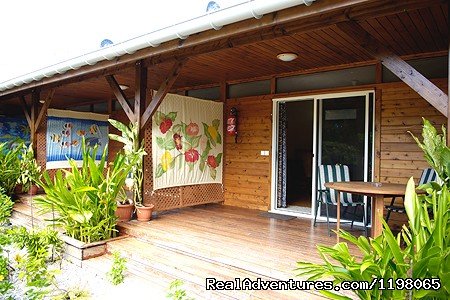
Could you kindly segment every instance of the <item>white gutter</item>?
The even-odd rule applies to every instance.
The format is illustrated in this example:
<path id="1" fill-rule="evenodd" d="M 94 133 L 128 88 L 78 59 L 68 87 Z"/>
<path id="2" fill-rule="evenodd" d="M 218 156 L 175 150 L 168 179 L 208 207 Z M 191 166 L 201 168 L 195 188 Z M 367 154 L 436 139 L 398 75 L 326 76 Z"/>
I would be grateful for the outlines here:
<path id="1" fill-rule="evenodd" d="M 62 74 L 70 70 L 75 70 L 87 65 L 93 65 L 104 60 L 111 60 L 126 54 L 131 54 L 139 50 L 150 46 L 156 47 L 165 42 L 176 39 L 185 39 L 190 35 L 212 29 L 219 30 L 223 26 L 251 18 L 259 19 L 265 14 L 302 4 L 309 5 L 316 0 L 251 0 L 237 5 L 211 12 L 196 18 L 164 28 L 155 31 L 138 37 L 91 52 L 86 54 L 27 74 L 4 82 L 0 83 L 0 92 L 32 82 L 41 80 L 45 77 L 51 77 L 57 74 Z"/>

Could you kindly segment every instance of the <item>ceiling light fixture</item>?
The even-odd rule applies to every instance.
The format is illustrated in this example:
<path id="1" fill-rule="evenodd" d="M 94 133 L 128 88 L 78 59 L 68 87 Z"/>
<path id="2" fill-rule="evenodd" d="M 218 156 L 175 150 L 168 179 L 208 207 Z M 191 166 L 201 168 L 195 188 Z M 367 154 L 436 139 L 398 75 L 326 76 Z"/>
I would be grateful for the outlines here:
<path id="1" fill-rule="evenodd" d="M 277 55 L 277 58 L 282 61 L 287 62 L 295 60 L 298 56 L 298 54 L 294 53 L 281 53 Z"/>
<path id="2" fill-rule="evenodd" d="M 43 99 L 39 100 L 39 104 L 40 102 L 41 104 L 45 103 L 45 100 L 41 100 Z"/>
<path id="3" fill-rule="evenodd" d="M 129 88 L 129 86 L 127 85 L 119 84 L 119 87 L 123 90 L 125 90 Z"/>

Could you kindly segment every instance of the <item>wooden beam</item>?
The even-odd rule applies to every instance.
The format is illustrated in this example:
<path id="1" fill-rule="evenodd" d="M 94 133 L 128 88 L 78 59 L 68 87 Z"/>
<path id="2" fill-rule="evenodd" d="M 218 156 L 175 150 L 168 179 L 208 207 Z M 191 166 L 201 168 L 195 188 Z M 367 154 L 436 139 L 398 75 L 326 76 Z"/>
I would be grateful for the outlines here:
<path id="1" fill-rule="evenodd" d="M 124 55 L 115 59 L 103 61 L 91 66 L 86 66 L 57 75 L 1 92 L 0 97 L 7 95 L 15 98 L 21 92 L 29 93 L 27 90 L 40 86 L 55 87 L 96 77 L 101 77 L 113 74 L 127 67 L 132 67 L 137 60 L 150 58 L 151 63 L 166 61 L 176 58 L 196 55 L 244 45 L 274 38 L 289 34 L 299 33 L 327 27 L 337 22 L 341 22 L 349 19 L 362 20 L 388 14 L 389 15 L 409 10 L 441 4 L 443 0 L 417 0 L 403 1 L 381 0 L 376 1 L 372 0 L 322 0 L 314 3 L 310 6 L 299 5 L 295 7 L 265 15 L 259 20 L 250 19 L 228 25 L 217 31 L 211 30 L 199 33 L 191 36 L 182 42 L 178 39 L 166 42 L 157 47 L 149 47 L 138 51 L 130 55 Z M 288 23 L 296 26 L 290 30 L 286 30 L 281 27 Z M 231 45 L 229 39 L 233 39 Z M 158 57 L 165 54 L 163 58 Z M 264 35 L 260 34 L 264 30 Z M 235 36 L 239 39 L 234 40 Z"/>
<path id="2" fill-rule="evenodd" d="M 134 118 L 134 113 L 129 104 L 124 93 L 115 79 L 113 75 L 108 75 L 105 77 L 111 88 L 115 96 L 125 112 L 130 121 L 134 122 L 135 116 Z"/>
<path id="3" fill-rule="evenodd" d="M 32 124 L 29 110 L 24 96 L 20 96 L 22 97 L 19 97 L 19 102 L 24 114 L 28 124 L 28 125 L 31 130 L 32 125 L 30 124 Z"/>
<path id="4" fill-rule="evenodd" d="M 134 122 L 139 122 L 139 128 L 141 125 L 141 116 L 144 111 L 146 107 L 147 89 L 147 68 L 141 60 L 136 63 L 135 72 L 135 93 L 134 114 L 135 118 Z"/>
<path id="5" fill-rule="evenodd" d="M 337 27 L 358 44 L 368 53 L 381 61 L 381 63 L 397 76 L 445 116 L 448 116 L 448 95 L 436 86 L 429 80 L 385 46 L 379 41 L 373 37 L 358 24 L 354 21 L 348 21 L 346 22 L 338 23 Z"/>
<path id="6" fill-rule="evenodd" d="M 30 137 L 33 150 L 35 155 L 37 154 L 37 139 L 36 134 L 37 132 L 35 124 L 36 124 L 36 120 L 38 115 L 38 108 L 40 96 L 40 91 L 38 90 L 33 90 L 31 96 L 31 107 L 30 116 L 31 122 L 30 133 Z"/>
<path id="7" fill-rule="evenodd" d="M 141 120 L 141 127 L 143 130 L 147 124 L 152 115 L 153 115 L 159 106 L 161 102 L 170 89 L 177 78 L 181 70 L 186 63 L 187 59 L 176 61 L 171 71 L 165 80 L 161 85 L 157 92 L 143 114 Z"/>
<path id="8" fill-rule="evenodd" d="M 43 105 L 39 112 L 39 114 L 35 122 L 35 127 L 36 133 L 38 130 L 44 115 L 46 114 L 47 110 L 52 102 L 55 91 L 55 89 L 52 89 L 47 96 Z"/>

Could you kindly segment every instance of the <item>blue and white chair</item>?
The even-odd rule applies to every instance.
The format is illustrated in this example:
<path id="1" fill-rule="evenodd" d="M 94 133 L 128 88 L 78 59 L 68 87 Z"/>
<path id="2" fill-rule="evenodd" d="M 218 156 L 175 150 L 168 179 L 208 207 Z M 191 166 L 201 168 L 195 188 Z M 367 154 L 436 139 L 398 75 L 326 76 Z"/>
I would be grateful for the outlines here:
<path id="1" fill-rule="evenodd" d="M 318 169 L 318 186 L 316 202 L 316 208 L 314 220 L 314 226 L 316 226 L 317 220 L 317 215 L 320 207 L 325 203 L 326 208 L 327 222 L 327 226 L 330 237 L 331 235 L 329 216 L 329 205 L 333 205 L 337 206 L 338 193 L 336 190 L 330 189 L 325 187 L 325 183 L 341 181 L 350 181 L 349 169 L 347 165 L 320 165 Z M 354 207 L 356 212 L 357 207 L 363 207 L 364 212 L 363 215 L 363 221 L 365 234 L 367 237 L 367 230 L 365 212 L 365 203 L 359 199 L 361 198 L 348 193 L 340 192 L 340 204 L 346 208 L 350 207 Z M 351 222 L 351 227 L 353 227 L 354 218 Z"/>
<path id="2" fill-rule="evenodd" d="M 387 211 L 386 220 L 386 224 L 390 218 L 391 212 L 402 213 L 406 213 L 406 211 L 404 205 L 404 199 L 402 196 L 402 204 L 397 204 L 395 203 L 396 197 L 393 197 L 390 204 L 385 206 L 385 207 Z M 433 168 L 427 168 L 423 170 L 421 177 L 419 181 L 419 186 L 433 181 L 438 181 L 439 179 L 436 172 Z"/>

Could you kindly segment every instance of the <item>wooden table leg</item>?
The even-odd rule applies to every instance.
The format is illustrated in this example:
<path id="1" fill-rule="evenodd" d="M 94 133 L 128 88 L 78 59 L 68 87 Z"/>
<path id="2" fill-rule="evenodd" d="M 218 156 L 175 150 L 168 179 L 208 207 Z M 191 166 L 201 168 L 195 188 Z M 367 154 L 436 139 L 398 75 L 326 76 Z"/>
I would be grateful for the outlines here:
<path id="1" fill-rule="evenodd" d="M 382 195 L 377 195 L 373 197 L 372 208 L 372 226 L 371 235 L 372 237 L 376 237 L 382 234 L 382 225 L 381 218 L 383 218 L 384 202 L 384 196 Z"/>
<path id="2" fill-rule="evenodd" d="M 338 232 L 337 235 L 337 243 L 339 243 L 339 238 L 340 222 L 340 193 L 338 190 L 337 195 L 337 224 L 336 231 Z"/>

